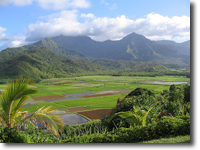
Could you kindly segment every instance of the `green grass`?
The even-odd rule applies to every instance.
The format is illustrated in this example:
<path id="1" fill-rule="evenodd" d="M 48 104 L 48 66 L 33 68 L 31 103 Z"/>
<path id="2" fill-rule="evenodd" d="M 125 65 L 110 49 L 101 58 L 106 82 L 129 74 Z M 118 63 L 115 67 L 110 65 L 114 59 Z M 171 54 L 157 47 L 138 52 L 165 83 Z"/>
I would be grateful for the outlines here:
<path id="1" fill-rule="evenodd" d="M 91 105 L 94 104 L 100 104 L 108 102 L 116 102 L 116 100 L 113 100 L 109 98 L 103 97 L 95 97 L 91 98 L 87 98 L 75 100 L 62 101 L 54 102 L 57 104 L 64 105 L 70 107 L 85 106 Z"/>
<path id="2" fill-rule="evenodd" d="M 116 106 L 117 102 L 105 102 L 107 103 L 98 104 L 90 105 L 86 107 L 93 108 L 112 108 Z"/>
<path id="3" fill-rule="evenodd" d="M 57 104 L 53 102 L 48 102 L 44 103 L 41 103 L 35 104 L 40 108 L 44 106 L 45 108 L 49 106 L 50 106 L 54 109 L 59 109 L 66 108 L 66 106 L 64 105 Z"/>
<path id="4" fill-rule="evenodd" d="M 55 79 L 48 79 L 44 80 L 40 83 L 36 84 L 37 88 L 40 92 L 30 96 L 43 96 L 56 95 L 69 94 L 87 92 L 91 92 L 108 90 L 123 89 L 133 89 L 133 90 L 138 87 L 146 88 L 152 90 L 159 91 L 168 90 L 170 86 L 166 85 L 164 85 L 144 84 L 138 82 L 143 81 L 180 81 L 185 82 L 185 81 L 189 82 L 190 80 L 189 78 L 174 76 L 167 76 L 147 77 L 139 77 L 121 76 L 117 77 L 111 76 L 83 76 L 81 77 L 63 78 L 59 79 L 53 78 Z M 72 82 L 75 81 L 81 81 L 89 83 L 88 85 L 84 86 L 84 87 L 80 85 L 72 86 L 75 84 L 80 84 L 78 83 L 74 83 L 62 85 L 45 85 L 45 83 L 52 82 Z M 5 86 L 1 84 L 2 88 Z M 60 80 L 58 81 L 53 81 L 55 80 Z"/>
<path id="5" fill-rule="evenodd" d="M 36 106 L 32 106 L 30 107 L 23 107 L 23 111 L 29 111 L 27 112 L 32 113 L 38 110 L 39 108 Z"/>
<path id="6" fill-rule="evenodd" d="M 158 85 L 143 83 L 140 82 L 143 81 L 163 81 L 167 82 L 171 81 L 184 82 L 190 82 L 190 79 L 185 77 L 173 76 L 164 76 L 148 77 L 144 77 L 118 76 L 80 76 L 82 77 L 61 78 L 45 79 L 35 85 L 39 91 L 39 93 L 31 95 L 35 97 L 40 96 L 58 95 L 69 94 L 88 92 L 104 91 L 108 90 L 125 89 L 131 89 L 133 90 L 138 87 L 145 88 L 159 92 L 164 90 L 168 90 L 170 86 L 168 85 Z M 37 106 L 40 107 L 44 106 L 46 107 L 52 105 L 54 110 L 55 109 L 61 109 L 67 107 L 87 106 L 91 108 L 110 108 L 114 106 L 118 98 L 124 98 L 128 93 L 126 94 L 112 95 L 108 96 L 88 98 L 74 100 L 54 102 L 38 103 Z M 67 84 L 63 85 L 45 85 L 45 83 L 71 82 L 75 82 L 73 81 L 82 81 L 90 84 L 92 85 L 87 85 L 83 87 L 81 86 L 73 86 L 73 84 L 79 84 L 78 82 L 76 83 Z M 28 110 L 32 111 L 32 112 L 38 109 L 36 106 L 32 106 L 34 107 L 27 107 L 24 109 Z M 4 89 L 6 85 L 4 84 L 0 84 L 0 89 Z M 28 100 L 32 100 L 34 99 L 28 98 Z"/>
<path id="7" fill-rule="evenodd" d="M 190 143 L 190 135 L 186 135 L 184 136 L 180 136 L 168 138 L 154 139 L 154 140 L 139 142 L 140 143 Z"/>
<path id="8" fill-rule="evenodd" d="M 127 95 L 129 94 L 120 94 L 118 95 L 104 96 L 107 98 L 109 98 L 117 101 L 118 98 L 123 98 Z"/>

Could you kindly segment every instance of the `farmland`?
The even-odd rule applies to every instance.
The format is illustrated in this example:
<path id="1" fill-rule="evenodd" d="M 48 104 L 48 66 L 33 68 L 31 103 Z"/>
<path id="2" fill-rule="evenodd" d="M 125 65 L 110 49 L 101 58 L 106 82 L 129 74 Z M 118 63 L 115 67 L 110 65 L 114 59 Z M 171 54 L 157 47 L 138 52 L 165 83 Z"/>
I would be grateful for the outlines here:
<path id="1" fill-rule="evenodd" d="M 96 110 L 101 109 L 104 114 L 103 109 L 111 109 L 116 106 L 117 98 L 123 98 L 129 93 L 138 87 L 145 88 L 152 90 L 158 93 L 164 90 L 168 90 L 170 85 L 166 82 L 171 82 L 175 84 L 175 82 L 185 82 L 190 83 L 190 79 L 185 77 L 173 76 L 142 77 L 117 76 L 82 76 L 80 77 L 63 78 L 47 79 L 43 80 L 39 83 L 35 84 L 39 93 L 30 96 L 26 104 L 23 109 L 32 112 L 36 111 L 38 108 L 50 106 L 57 110 L 64 110 L 65 114 L 71 113 L 75 113 L 80 114 L 85 111 L 91 111 L 92 114 Z M 164 83 L 162 84 L 153 84 L 155 81 Z M 67 111 L 70 109 L 74 109 L 76 111 Z M 6 85 L 1 85 L 2 90 Z M 79 108 L 86 108 L 84 109 L 77 109 Z M 84 115 L 81 116 L 85 117 Z"/>

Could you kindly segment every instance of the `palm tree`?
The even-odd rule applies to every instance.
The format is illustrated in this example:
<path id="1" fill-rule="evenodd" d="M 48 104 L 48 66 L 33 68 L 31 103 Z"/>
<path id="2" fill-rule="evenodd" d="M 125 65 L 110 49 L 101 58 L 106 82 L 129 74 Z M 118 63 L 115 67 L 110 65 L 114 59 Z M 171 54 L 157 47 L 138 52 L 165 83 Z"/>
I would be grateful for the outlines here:
<path id="1" fill-rule="evenodd" d="M 28 112 L 27 111 L 23 111 L 23 107 L 25 104 L 29 95 L 32 94 L 38 93 L 38 90 L 34 89 L 37 88 L 33 86 L 33 81 L 32 81 L 28 79 L 18 79 L 20 80 L 15 80 L 8 84 L 7 86 L 0 97 L 0 125 L 9 128 L 7 129 L 16 128 L 17 131 L 21 126 L 23 124 L 27 122 L 28 121 L 32 122 L 38 120 L 38 121 L 41 125 L 45 125 L 51 129 L 55 135 L 58 135 L 58 132 L 62 130 L 64 121 L 59 117 L 61 116 L 52 115 L 51 113 L 56 110 L 51 110 L 51 107 L 44 108 L 44 107 L 41 108 L 35 112 L 28 116 L 27 117 Z"/>
<path id="2" fill-rule="evenodd" d="M 157 102 L 153 105 L 151 106 L 147 112 L 144 110 L 142 110 L 135 106 L 133 106 L 134 112 L 130 111 L 126 112 L 120 112 L 113 115 L 108 119 L 108 122 L 110 122 L 110 121 L 118 116 L 120 116 L 120 117 L 125 119 L 130 126 L 136 126 L 140 125 L 145 126 L 146 124 L 146 119 L 149 113 L 153 108 L 156 105 L 162 101 L 159 101 Z"/>

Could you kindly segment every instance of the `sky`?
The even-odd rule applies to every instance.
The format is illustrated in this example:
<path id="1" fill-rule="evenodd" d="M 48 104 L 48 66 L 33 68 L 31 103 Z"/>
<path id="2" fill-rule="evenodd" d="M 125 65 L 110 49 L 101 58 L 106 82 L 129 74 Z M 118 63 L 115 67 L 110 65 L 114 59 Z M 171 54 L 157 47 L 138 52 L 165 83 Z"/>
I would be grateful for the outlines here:
<path id="1" fill-rule="evenodd" d="M 0 0 L 0 51 L 8 47 L 16 47 L 33 43 L 46 38 L 47 37 L 53 37 L 61 35 L 70 36 L 88 36 L 97 41 L 114 40 L 119 40 L 129 34 L 134 33 L 141 34 L 151 40 L 173 40 L 179 43 L 190 40 L 190 0 Z"/>

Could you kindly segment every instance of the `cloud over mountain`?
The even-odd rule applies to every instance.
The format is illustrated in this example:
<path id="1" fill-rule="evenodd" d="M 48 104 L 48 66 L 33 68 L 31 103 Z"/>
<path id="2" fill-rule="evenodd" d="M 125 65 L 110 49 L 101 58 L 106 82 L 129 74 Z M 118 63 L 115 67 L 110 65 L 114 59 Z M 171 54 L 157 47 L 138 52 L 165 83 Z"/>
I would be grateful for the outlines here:
<path id="1" fill-rule="evenodd" d="M 190 37 L 190 17 L 184 16 L 178 17 L 180 16 L 175 16 L 171 18 L 156 13 L 152 13 L 148 14 L 145 18 L 141 18 L 134 20 L 129 19 L 124 15 L 118 16 L 114 18 L 106 17 L 97 17 L 93 14 L 89 13 L 90 14 L 79 14 L 79 12 L 75 10 L 70 11 L 64 10 L 54 14 L 47 16 L 45 16 L 40 20 L 34 24 L 31 24 L 24 30 L 27 37 L 26 40 L 29 41 L 36 41 L 42 39 L 46 37 L 52 37 L 57 36 L 62 34 L 68 36 L 73 36 L 82 35 L 89 36 L 95 40 L 102 41 L 109 39 L 114 40 L 120 39 L 126 35 L 135 32 L 143 35 L 153 40 L 162 39 L 172 40 L 181 39 L 186 39 Z M 80 22 L 79 19 L 82 18 L 86 18 L 85 21 Z M 90 20 L 86 19 L 90 17 Z"/>

